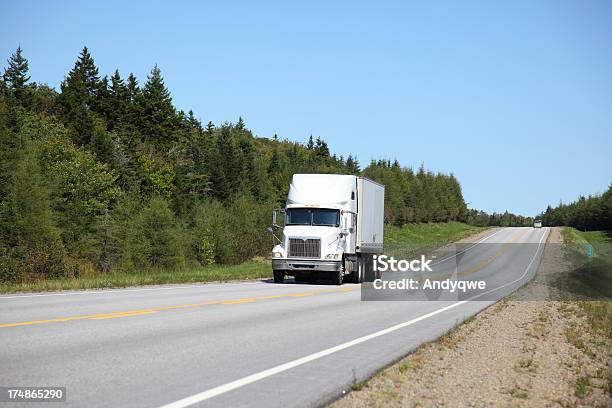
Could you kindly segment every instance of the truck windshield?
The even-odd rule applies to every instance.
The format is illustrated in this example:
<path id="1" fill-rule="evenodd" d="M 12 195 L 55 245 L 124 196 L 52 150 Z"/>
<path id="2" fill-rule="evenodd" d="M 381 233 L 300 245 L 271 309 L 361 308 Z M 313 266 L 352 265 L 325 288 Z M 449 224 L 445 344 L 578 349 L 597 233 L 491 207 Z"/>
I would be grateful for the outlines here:
<path id="1" fill-rule="evenodd" d="M 331 226 L 338 227 L 340 222 L 340 211 L 331 209 L 317 209 L 295 208 L 287 209 L 286 214 L 286 225 L 302 225 L 325 226 Z"/>

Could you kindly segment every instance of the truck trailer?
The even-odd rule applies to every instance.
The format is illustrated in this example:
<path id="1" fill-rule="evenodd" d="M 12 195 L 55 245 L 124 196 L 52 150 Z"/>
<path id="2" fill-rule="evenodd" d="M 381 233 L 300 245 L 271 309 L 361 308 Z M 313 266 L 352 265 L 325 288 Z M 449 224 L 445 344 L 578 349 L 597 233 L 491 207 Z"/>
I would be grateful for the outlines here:
<path id="1" fill-rule="evenodd" d="M 383 253 L 384 203 L 384 185 L 362 177 L 351 175 L 317 174 L 295 174 L 290 185 L 285 208 L 273 210 L 271 231 L 273 236 L 272 266 L 275 283 L 283 283 L 285 276 L 293 276 L 296 281 L 310 281 L 320 278 L 328 278 L 337 286 L 346 281 L 359 283 L 365 280 L 370 281 L 377 277 L 372 267 L 372 256 Z"/>

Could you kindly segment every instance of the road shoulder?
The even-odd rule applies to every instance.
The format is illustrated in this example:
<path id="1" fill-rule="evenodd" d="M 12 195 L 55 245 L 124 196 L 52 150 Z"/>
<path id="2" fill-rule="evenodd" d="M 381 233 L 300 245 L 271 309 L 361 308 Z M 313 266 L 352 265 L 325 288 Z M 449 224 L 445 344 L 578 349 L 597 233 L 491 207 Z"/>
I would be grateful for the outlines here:
<path id="1" fill-rule="evenodd" d="M 457 405 L 478 406 L 611 406 L 610 381 L 612 368 L 609 339 L 590 325 L 582 304 L 575 302 L 545 300 L 549 290 L 548 279 L 570 267 L 562 253 L 562 245 L 547 245 L 542 258 L 537 278 L 516 293 L 464 322 L 436 341 L 425 344 L 396 364 L 382 371 L 365 384 L 354 384 L 353 391 L 332 405 L 339 407 L 352 407 L 390 405 L 405 406 L 453 406 Z M 558 244 L 562 243 L 560 229 L 552 229 L 547 244 Z"/>

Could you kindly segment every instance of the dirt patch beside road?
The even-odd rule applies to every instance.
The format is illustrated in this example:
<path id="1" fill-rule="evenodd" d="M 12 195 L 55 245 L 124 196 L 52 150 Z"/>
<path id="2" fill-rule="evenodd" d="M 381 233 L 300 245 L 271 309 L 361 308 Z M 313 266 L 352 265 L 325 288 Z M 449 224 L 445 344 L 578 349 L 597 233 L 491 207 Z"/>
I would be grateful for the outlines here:
<path id="1" fill-rule="evenodd" d="M 524 300 L 557 298 L 560 294 L 548 284 L 557 274 L 566 272 L 570 267 L 561 245 L 546 245 L 537 277 L 530 283 L 510 297 L 478 314 L 436 341 L 424 345 L 400 362 L 378 374 L 365 384 L 356 384 L 353 391 L 333 405 L 339 407 L 384 406 L 564 406 L 612 406 L 611 388 L 611 345 L 608 337 L 592 328 L 580 304 L 574 302 L 545 300 Z M 560 230 L 554 228 L 547 242 L 558 244 L 562 242 Z"/>

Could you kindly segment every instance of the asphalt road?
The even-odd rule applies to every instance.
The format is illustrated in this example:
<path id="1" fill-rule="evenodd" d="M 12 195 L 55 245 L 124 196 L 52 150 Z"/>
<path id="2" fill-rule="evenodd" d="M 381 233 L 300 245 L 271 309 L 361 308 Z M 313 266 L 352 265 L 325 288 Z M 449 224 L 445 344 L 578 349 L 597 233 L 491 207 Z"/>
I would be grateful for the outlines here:
<path id="1" fill-rule="evenodd" d="M 434 339 L 455 325 L 531 279 L 537 271 L 548 229 L 506 228 L 491 232 L 486 240 L 460 248 L 460 254 L 438 259 L 436 274 L 444 275 L 446 270 L 488 280 L 487 294 L 472 300 L 386 301 L 361 301 L 360 285 L 295 284 L 289 280 L 284 285 L 258 281 L 226 284 L 187 285 L 78 292 L 49 293 L 0 296 L 0 386 L 66 386 L 66 403 L 38 404 L 43 406 L 106 407 L 267 406 L 317 406 L 329 402 L 378 370 L 402 357 L 422 343 Z M 4 406 L 24 406 L 11 403 L 0 403 Z"/>

